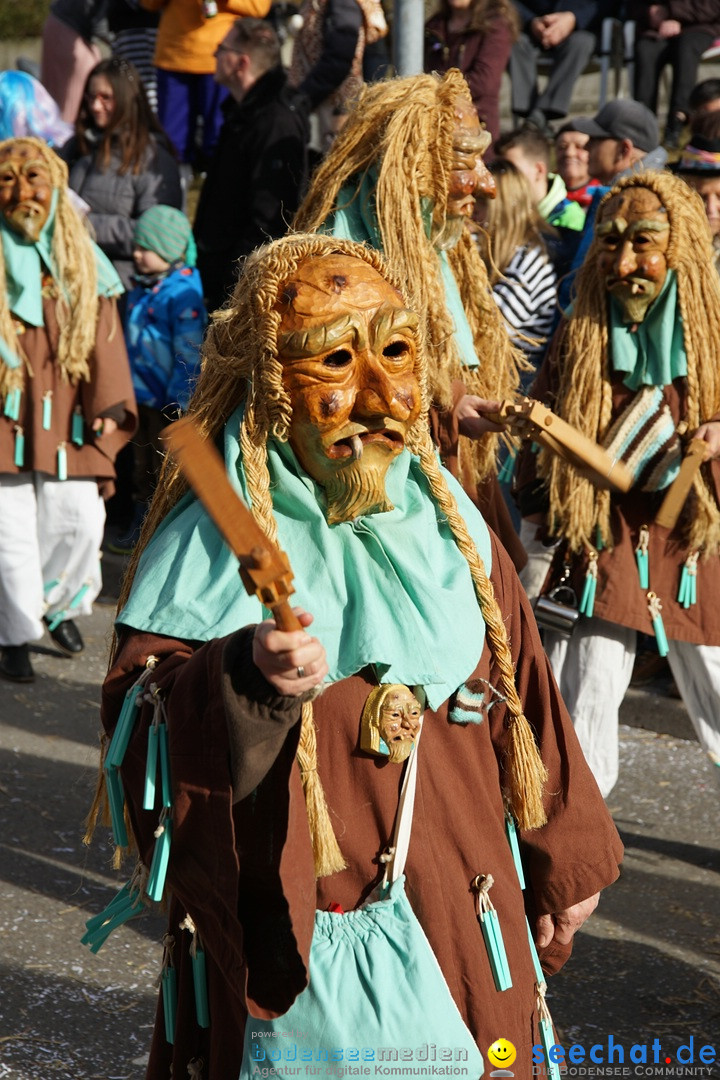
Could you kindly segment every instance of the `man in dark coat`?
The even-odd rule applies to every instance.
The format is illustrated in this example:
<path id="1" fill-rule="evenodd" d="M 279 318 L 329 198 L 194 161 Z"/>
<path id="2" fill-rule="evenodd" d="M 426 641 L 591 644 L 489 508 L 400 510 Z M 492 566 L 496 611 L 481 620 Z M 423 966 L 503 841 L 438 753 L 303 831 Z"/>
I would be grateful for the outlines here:
<path id="1" fill-rule="evenodd" d="M 195 221 L 195 235 L 198 248 L 198 267 L 202 276 L 208 311 L 222 305 L 234 283 L 237 259 L 249 254 L 258 244 L 283 235 L 298 205 L 306 167 L 306 147 L 309 136 L 307 117 L 296 105 L 280 63 L 280 46 L 274 30 L 263 19 L 239 18 L 217 49 L 215 79 L 231 92 L 217 148 L 201 193 Z"/>

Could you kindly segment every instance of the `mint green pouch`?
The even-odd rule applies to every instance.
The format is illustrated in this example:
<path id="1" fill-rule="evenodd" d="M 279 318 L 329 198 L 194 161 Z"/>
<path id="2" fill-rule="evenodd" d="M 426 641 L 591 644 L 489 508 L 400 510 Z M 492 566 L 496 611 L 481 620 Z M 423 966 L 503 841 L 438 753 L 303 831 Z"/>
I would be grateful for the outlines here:
<path id="1" fill-rule="evenodd" d="M 383 1065 L 383 1076 L 407 1076 L 407 1069 L 414 1064 L 453 1063 L 468 1070 L 466 1077 L 477 1078 L 484 1074 L 483 1059 L 452 998 L 438 963 L 407 898 L 402 877 L 390 884 L 386 897 L 347 914 L 317 911 L 310 957 L 310 983 L 285 1015 L 273 1021 L 260 1021 L 248 1016 L 240 1080 L 261 1076 L 263 1067 L 276 1070 L 269 1076 L 290 1078 L 305 1074 L 305 1064 L 320 1066 L 317 1076 L 328 1074 L 328 1065 L 336 1064 L 338 1076 L 345 1064 Z"/>
<path id="2" fill-rule="evenodd" d="M 390 862 L 386 866 L 386 877 L 365 906 L 347 913 L 316 911 L 309 967 L 309 984 L 284 1016 L 270 1022 L 248 1017 L 240 1080 L 256 1077 L 291 1078 L 306 1075 L 306 1065 L 316 1066 L 307 1075 L 342 1075 L 365 1064 L 373 1073 L 381 1065 L 383 1077 L 406 1077 L 412 1066 L 454 1064 L 470 1080 L 476 1080 L 484 1074 L 483 1058 L 450 993 L 437 960 L 407 898 L 403 870 L 410 836 L 419 737 L 406 768 Z"/>

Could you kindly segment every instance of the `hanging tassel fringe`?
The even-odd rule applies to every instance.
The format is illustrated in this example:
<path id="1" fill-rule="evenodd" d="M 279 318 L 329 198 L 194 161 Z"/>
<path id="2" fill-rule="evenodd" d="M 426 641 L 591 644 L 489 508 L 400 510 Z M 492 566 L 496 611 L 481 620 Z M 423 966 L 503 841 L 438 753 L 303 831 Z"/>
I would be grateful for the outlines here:
<path id="1" fill-rule="evenodd" d="M 179 925 L 181 929 L 187 930 L 191 935 L 191 942 L 189 950 L 192 966 L 193 982 L 197 1025 L 202 1028 L 209 1028 L 210 1022 L 207 983 L 206 960 L 204 951 L 201 947 L 196 927 L 189 913 Z"/>
<path id="2" fill-rule="evenodd" d="M 520 713 L 510 719 L 506 768 L 509 784 L 508 801 L 518 827 L 522 830 L 538 828 L 546 823 L 547 819 L 543 804 L 543 790 L 548 777 L 547 769 L 542 761 L 532 729 L 524 714 Z"/>
<path id="3" fill-rule="evenodd" d="M 497 912 L 489 896 L 489 891 L 494 883 L 493 875 L 477 875 L 472 884 L 472 888 L 476 895 L 476 915 L 481 927 L 497 992 L 512 988 L 512 980 Z"/>
<path id="4" fill-rule="evenodd" d="M 97 953 L 113 931 L 143 911 L 145 907 L 143 895 L 147 875 L 144 867 L 138 862 L 131 878 L 120 890 L 103 911 L 86 921 L 86 932 L 80 943 L 89 946 L 92 953 Z"/>
<path id="5" fill-rule="evenodd" d="M 505 819 L 506 832 L 519 882 L 521 890 L 525 889 L 526 885 L 515 821 L 511 814 L 506 812 Z"/>
<path id="6" fill-rule="evenodd" d="M 302 724 L 297 756 L 303 787 L 314 856 L 316 877 L 329 876 L 344 869 L 346 865 L 334 833 L 321 781 L 317 769 L 317 746 L 312 704 L 304 701 L 302 708 Z"/>
<path id="7" fill-rule="evenodd" d="M 578 609 L 581 614 L 589 618 L 593 616 L 595 599 L 597 586 L 597 565 L 598 555 L 596 551 L 589 551 L 589 559 L 582 596 Z"/>
<path id="8" fill-rule="evenodd" d="M 697 568 L 699 552 L 696 551 L 689 554 L 686 559 L 682 571 L 677 601 L 685 610 L 697 603 Z"/>
<path id="9" fill-rule="evenodd" d="M 651 618 L 657 646 L 660 657 L 666 657 L 669 652 L 669 648 L 661 613 L 662 609 L 662 602 L 655 592 L 649 591 L 647 595 L 648 610 Z"/>

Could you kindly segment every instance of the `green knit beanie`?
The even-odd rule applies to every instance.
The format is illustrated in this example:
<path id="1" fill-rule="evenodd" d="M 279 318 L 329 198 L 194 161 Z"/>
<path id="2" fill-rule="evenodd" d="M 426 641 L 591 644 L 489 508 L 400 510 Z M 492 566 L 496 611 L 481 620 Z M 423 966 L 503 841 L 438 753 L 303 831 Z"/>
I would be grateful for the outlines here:
<path id="1" fill-rule="evenodd" d="M 177 209 L 166 205 L 155 205 L 144 212 L 136 222 L 133 238 L 134 244 L 157 254 L 170 264 L 180 263 L 192 267 L 196 264 L 197 251 L 190 223 L 184 213 Z"/>

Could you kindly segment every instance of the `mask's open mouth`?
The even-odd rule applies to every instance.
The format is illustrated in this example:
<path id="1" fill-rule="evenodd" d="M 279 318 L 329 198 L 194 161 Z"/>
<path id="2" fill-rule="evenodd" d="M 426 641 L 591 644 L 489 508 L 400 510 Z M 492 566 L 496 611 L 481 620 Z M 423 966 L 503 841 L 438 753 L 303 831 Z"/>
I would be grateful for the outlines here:
<path id="1" fill-rule="evenodd" d="M 327 453 L 330 458 L 336 460 L 348 459 L 359 460 L 367 446 L 374 443 L 383 444 L 391 453 L 399 453 L 404 447 L 404 438 L 400 432 L 387 429 L 383 429 L 376 431 L 359 433 L 339 439 L 328 448 Z"/>

